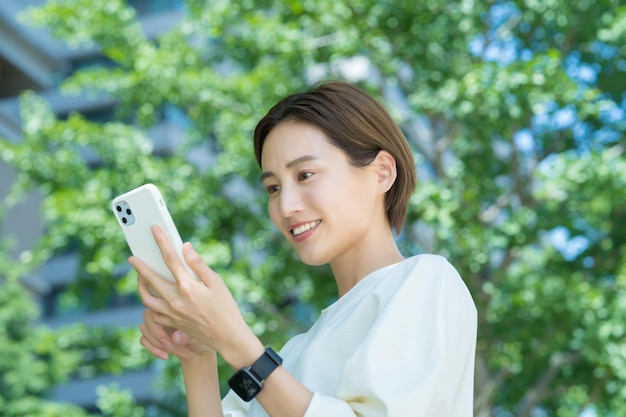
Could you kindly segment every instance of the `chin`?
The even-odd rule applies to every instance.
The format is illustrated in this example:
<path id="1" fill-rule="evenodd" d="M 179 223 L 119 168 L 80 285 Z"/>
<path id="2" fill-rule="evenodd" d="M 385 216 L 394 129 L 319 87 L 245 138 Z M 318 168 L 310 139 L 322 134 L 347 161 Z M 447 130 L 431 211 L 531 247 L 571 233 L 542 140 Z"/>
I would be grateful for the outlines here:
<path id="1" fill-rule="evenodd" d="M 310 261 L 302 260 L 302 262 L 309 266 L 322 266 L 328 264 L 328 262 L 322 261 Z"/>
<path id="2" fill-rule="evenodd" d="M 318 256 L 311 254 L 305 254 L 298 252 L 298 256 L 303 263 L 310 266 L 321 266 L 329 263 L 331 261 L 326 257 L 322 256 Z"/>

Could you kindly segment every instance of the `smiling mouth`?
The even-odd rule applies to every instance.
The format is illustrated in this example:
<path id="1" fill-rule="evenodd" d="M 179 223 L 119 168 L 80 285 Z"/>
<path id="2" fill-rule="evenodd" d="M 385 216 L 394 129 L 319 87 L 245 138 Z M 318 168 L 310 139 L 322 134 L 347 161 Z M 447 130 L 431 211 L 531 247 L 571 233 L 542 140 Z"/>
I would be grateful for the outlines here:
<path id="1" fill-rule="evenodd" d="M 320 223 L 321 223 L 321 220 L 317 220 L 315 221 L 309 222 L 301 225 L 291 230 L 291 233 L 295 236 L 297 236 L 315 227 Z"/>

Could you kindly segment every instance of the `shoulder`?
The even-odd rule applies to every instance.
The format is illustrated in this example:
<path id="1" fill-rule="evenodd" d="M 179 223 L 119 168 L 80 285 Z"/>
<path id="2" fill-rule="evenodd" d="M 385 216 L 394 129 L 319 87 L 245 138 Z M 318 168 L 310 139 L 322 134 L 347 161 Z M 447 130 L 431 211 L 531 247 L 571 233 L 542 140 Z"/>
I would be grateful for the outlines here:
<path id="1" fill-rule="evenodd" d="M 424 282 L 431 282 L 441 284 L 448 280 L 462 282 L 462 278 L 456 268 L 443 256 L 434 254 L 419 254 L 406 259 L 398 265 L 397 271 L 400 275 L 404 275 L 407 280 L 416 280 Z"/>
<path id="2" fill-rule="evenodd" d="M 417 254 L 406 259 L 399 264 L 405 264 L 409 267 L 414 269 L 423 270 L 421 271 L 427 270 L 433 272 L 444 272 L 448 270 L 456 271 L 455 267 L 448 261 L 448 259 L 440 255 L 434 254 Z"/>
<path id="3" fill-rule="evenodd" d="M 475 311 L 475 306 L 468 287 L 455 266 L 446 258 L 440 255 L 432 254 L 419 254 L 406 259 L 398 265 L 397 271 L 403 278 L 402 288 L 406 295 L 407 291 L 413 294 L 416 298 L 420 298 L 424 302 L 433 303 L 450 301 L 451 298 L 455 299 Z"/>
<path id="4" fill-rule="evenodd" d="M 371 327 L 366 343 L 372 344 L 371 349 L 380 349 L 408 360 L 417 357 L 422 358 L 436 356 L 453 349 L 470 350 L 476 336 L 477 320 L 477 311 L 469 290 L 455 267 L 444 256 L 424 254 L 408 258 L 396 265 L 382 283 L 378 294 L 372 294 L 373 298 L 382 293 L 389 296 L 376 298 L 379 309 Z"/>

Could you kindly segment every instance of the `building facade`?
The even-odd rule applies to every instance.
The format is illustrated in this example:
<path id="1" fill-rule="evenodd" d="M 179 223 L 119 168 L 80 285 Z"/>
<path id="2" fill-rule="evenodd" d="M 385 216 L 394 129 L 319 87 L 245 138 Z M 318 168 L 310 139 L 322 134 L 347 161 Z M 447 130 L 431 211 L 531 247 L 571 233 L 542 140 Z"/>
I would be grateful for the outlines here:
<path id="1" fill-rule="evenodd" d="M 45 29 L 28 26 L 21 22 L 20 15 L 26 8 L 43 4 L 45 0 L 1 0 L 0 5 L 0 137 L 17 142 L 21 140 L 19 94 L 31 89 L 47 100 L 54 112 L 61 117 L 74 110 L 93 120 L 100 120 L 111 114 L 116 103 L 111 97 L 63 96 L 59 90 L 60 83 L 78 69 L 98 62 L 103 59 L 98 49 L 73 49 L 54 39 Z M 137 326 L 141 321 L 143 307 L 136 302 L 113 299 L 105 310 L 89 311 L 79 309 L 68 311 L 60 308 L 59 298 L 65 288 L 75 279 L 79 265 L 78 257 L 70 248 L 66 253 L 56 256 L 36 271 L 23 278 L 23 282 L 40 305 L 44 323 L 53 329 L 74 322 L 80 322 L 93 326 Z M 51 395 L 52 400 L 73 403 L 89 409 L 93 409 L 97 398 L 97 387 L 115 382 L 120 388 L 130 390 L 138 402 L 148 402 L 158 393 L 153 381 L 158 369 L 126 372 L 122 375 L 103 375 L 72 381 L 56 388 Z M 35 244 L 45 231 L 39 216 L 41 197 L 34 191 L 26 199 L 0 215 L 0 239 L 10 239 L 13 243 L 10 255 L 16 259 Z M 178 24 L 184 16 L 184 0 L 132 0 L 128 3 L 135 8 L 146 34 L 150 37 L 154 37 Z M 179 142 L 184 133 L 166 118 L 148 133 L 155 143 L 155 151 L 163 151 Z M 0 162 L 0 201 L 4 201 L 17 175 L 12 168 Z"/>

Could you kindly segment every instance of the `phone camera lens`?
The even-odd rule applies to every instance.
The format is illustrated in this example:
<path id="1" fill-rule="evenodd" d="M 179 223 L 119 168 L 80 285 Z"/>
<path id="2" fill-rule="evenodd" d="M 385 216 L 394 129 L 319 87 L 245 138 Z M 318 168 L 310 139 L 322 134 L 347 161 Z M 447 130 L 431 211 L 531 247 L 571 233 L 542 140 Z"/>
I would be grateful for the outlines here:
<path id="1" fill-rule="evenodd" d="M 127 219 L 124 217 L 123 216 L 122 221 L 125 225 L 127 223 Z"/>
<path id="2" fill-rule="evenodd" d="M 129 215 L 131 215 L 131 210 L 130 209 L 126 209 L 126 213 Z"/>
<path id="3" fill-rule="evenodd" d="M 116 208 L 118 212 L 121 212 L 122 211 L 122 207 L 119 205 L 117 205 Z"/>

